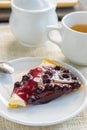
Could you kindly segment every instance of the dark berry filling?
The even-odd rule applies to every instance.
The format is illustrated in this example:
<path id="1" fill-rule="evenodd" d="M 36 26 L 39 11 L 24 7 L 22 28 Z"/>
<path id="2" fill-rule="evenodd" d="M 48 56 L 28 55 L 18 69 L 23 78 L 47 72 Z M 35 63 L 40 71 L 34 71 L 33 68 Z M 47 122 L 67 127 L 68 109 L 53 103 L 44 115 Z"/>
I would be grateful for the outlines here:
<path id="1" fill-rule="evenodd" d="M 65 73 L 63 73 L 62 76 L 64 78 L 69 78 L 69 74 Z"/>
<path id="2" fill-rule="evenodd" d="M 66 70 L 63 70 L 63 73 L 70 73 L 68 69 L 64 69 Z"/>
<path id="3" fill-rule="evenodd" d="M 63 93 L 66 94 L 70 93 L 72 90 L 72 86 L 71 86 L 68 84 L 64 84 L 63 87 Z"/>
<path id="4" fill-rule="evenodd" d="M 46 74 L 42 76 L 43 84 L 48 83 L 52 82 L 51 81 L 49 77 L 50 76 Z"/>
<path id="5" fill-rule="evenodd" d="M 48 75 L 49 75 L 50 79 L 53 75 L 53 74 L 52 70 L 49 70 L 44 73 Z"/>
<path id="6" fill-rule="evenodd" d="M 40 86 L 36 87 L 34 91 L 36 94 L 40 94 L 44 91 L 44 87 Z"/>
<path id="7" fill-rule="evenodd" d="M 72 83 L 72 88 L 74 89 L 78 89 L 81 85 L 77 80 L 76 82 Z"/>
<path id="8" fill-rule="evenodd" d="M 40 97 L 36 95 L 33 95 L 29 98 L 28 103 L 31 104 L 38 104 L 38 102 L 37 102 L 40 98 Z"/>
<path id="9" fill-rule="evenodd" d="M 17 88 L 21 86 L 21 84 L 18 80 L 16 83 L 15 81 L 14 88 Z"/>
<path id="10" fill-rule="evenodd" d="M 61 66 L 56 66 L 55 65 L 54 70 L 59 70 L 57 71 L 61 70 Z"/>
<path id="11" fill-rule="evenodd" d="M 54 86 L 51 84 L 46 84 L 45 87 L 46 90 L 49 91 L 54 89 Z"/>
<path id="12" fill-rule="evenodd" d="M 21 81 L 15 82 L 14 86 L 14 90 L 13 92 L 18 94 L 26 103 L 27 104 L 38 104 L 45 103 L 54 99 L 62 95 L 67 94 L 71 92 L 76 89 L 78 89 L 81 85 L 81 84 L 77 77 L 73 74 L 67 69 L 64 68 L 60 66 L 55 66 L 54 68 L 49 66 L 48 67 L 44 67 L 43 66 L 44 70 L 41 68 L 40 67 L 30 70 L 29 73 L 23 76 Z M 56 82 L 56 81 L 53 77 L 55 73 L 56 72 L 59 78 L 59 81 Z M 41 78 L 40 81 L 36 81 L 35 78 Z"/>
<path id="13" fill-rule="evenodd" d="M 78 78 L 72 74 L 71 75 L 73 80 L 78 80 Z"/>
<path id="14" fill-rule="evenodd" d="M 31 76 L 29 75 L 25 75 L 22 77 L 22 81 L 25 82 L 29 80 L 30 78 L 31 80 Z"/>

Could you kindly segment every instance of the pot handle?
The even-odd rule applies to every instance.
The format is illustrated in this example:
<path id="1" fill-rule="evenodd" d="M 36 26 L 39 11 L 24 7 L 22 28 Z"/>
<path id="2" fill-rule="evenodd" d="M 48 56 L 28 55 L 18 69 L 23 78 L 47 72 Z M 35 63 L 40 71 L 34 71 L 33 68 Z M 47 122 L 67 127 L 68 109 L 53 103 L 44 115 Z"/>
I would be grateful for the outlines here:
<path id="1" fill-rule="evenodd" d="M 50 33 L 53 31 L 58 31 L 62 39 L 62 34 L 61 30 L 62 32 L 62 27 L 59 27 L 54 25 L 50 25 L 48 26 L 47 27 L 47 36 L 49 40 L 57 45 L 61 48 L 61 44 L 62 40 L 61 41 L 57 41 L 52 38 L 52 36 L 50 36 Z"/>

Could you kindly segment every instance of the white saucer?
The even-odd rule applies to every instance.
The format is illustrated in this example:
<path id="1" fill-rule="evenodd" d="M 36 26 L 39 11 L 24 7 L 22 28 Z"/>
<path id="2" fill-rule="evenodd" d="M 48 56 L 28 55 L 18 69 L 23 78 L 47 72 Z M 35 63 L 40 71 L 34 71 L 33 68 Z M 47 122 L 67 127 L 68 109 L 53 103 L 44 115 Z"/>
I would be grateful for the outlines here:
<path id="1" fill-rule="evenodd" d="M 22 59 L 17 59 L 9 62 L 14 66 L 15 70 L 15 73 L 9 76 L 10 75 L 0 75 L 0 100 L 1 98 L 0 105 L 0 115 L 5 118 L 11 121 L 21 124 L 35 126 L 44 126 L 56 124 L 64 121 L 68 120 L 73 117 L 80 113 L 86 105 L 87 101 L 87 85 L 86 80 L 80 72 L 74 68 L 64 63 L 61 63 L 67 67 L 81 79 L 84 85 L 84 87 L 76 92 L 74 92 L 68 95 L 61 97 L 46 104 L 33 106 L 29 106 L 25 108 L 11 109 L 10 110 L 7 106 L 8 100 L 12 91 L 13 87 L 13 83 L 21 78 L 22 75 L 28 72 L 31 68 L 36 66 L 40 64 L 42 59 L 40 58 L 20 58 Z"/>

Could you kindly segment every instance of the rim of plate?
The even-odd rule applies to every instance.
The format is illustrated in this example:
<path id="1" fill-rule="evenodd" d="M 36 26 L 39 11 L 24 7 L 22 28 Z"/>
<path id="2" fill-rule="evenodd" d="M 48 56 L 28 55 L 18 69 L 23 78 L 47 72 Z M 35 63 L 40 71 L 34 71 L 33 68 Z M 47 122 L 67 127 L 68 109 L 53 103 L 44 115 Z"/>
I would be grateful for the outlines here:
<path id="1" fill-rule="evenodd" d="M 79 108 L 75 111 L 67 116 L 66 116 L 62 119 L 58 120 L 60 119 L 53 121 L 49 121 L 44 123 L 40 122 L 33 122 L 35 123 L 31 122 L 28 123 L 23 121 L 18 121 L 18 120 L 13 118 L 9 116 L 3 112 L 2 114 L 0 111 L 0 115 L 6 119 L 19 124 L 30 126 L 45 126 L 54 125 L 60 123 L 61 123 L 70 119 L 71 119 L 77 115 L 86 107 L 87 103 L 87 96 L 86 96 L 84 101 L 80 107 L 81 108 Z M 74 72 L 76 72 L 79 77 L 81 78 L 85 85 L 86 93 L 87 91 L 87 82 L 85 78 L 80 71 L 79 71 L 75 68 L 68 64 L 57 60 L 54 60 L 64 65 Z M 37 61 L 39 61 L 43 59 L 45 57 L 22 57 L 24 58 L 13 59 L 15 60 L 10 60 L 9 63 L 18 62 L 20 62 L 22 60 L 33 60 L 33 59 Z"/>

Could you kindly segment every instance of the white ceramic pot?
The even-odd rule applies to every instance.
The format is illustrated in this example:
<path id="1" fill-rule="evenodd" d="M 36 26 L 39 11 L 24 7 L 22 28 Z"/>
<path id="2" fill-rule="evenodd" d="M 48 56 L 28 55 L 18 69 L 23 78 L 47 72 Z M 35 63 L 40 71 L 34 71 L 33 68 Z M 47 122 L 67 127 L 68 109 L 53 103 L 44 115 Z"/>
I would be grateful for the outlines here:
<path id="1" fill-rule="evenodd" d="M 39 46 L 45 44 L 48 39 L 47 37 L 48 27 L 46 26 L 51 25 L 57 25 L 58 23 L 58 19 L 55 11 L 55 7 L 54 5 L 49 7 L 43 8 L 38 10 L 37 8 L 37 10 L 33 9 L 34 10 L 29 9 L 29 7 L 28 7 L 30 3 L 29 1 L 25 0 L 11 0 L 12 12 L 10 18 L 10 23 L 11 29 L 16 38 L 20 41 L 19 42 L 27 46 L 32 46 L 30 47 Z"/>

